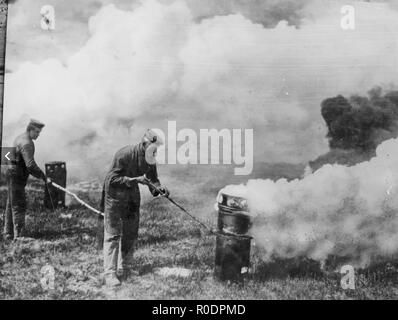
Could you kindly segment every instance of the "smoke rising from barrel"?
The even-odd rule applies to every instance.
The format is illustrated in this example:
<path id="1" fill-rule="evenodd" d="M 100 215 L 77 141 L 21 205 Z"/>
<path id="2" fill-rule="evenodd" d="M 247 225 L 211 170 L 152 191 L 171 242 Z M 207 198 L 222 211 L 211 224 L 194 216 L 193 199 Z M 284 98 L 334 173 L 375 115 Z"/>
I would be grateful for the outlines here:
<path id="1" fill-rule="evenodd" d="M 349 258 L 352 264 L 364 266 L 381 257 L 391 257 L 398 254 L 398 236 L 396 231 L 398 227 L 398 184 L 398 139 L 391 139 L 382 143 L 376 150 L 376 156 L 370 160 L 350 167 L 339 165 L 327 165 L 301 179 L 289 181 L 282 179 L 277 181 L 267 180 L 249 180 L 245 186 L 231 186 L 224 189 L 247 198 L 254 220 L 251 232 L 257 245 L 264 250 L 267 259 L 280 258 L 305 257 L 324 262 L 330 256 Z"/>

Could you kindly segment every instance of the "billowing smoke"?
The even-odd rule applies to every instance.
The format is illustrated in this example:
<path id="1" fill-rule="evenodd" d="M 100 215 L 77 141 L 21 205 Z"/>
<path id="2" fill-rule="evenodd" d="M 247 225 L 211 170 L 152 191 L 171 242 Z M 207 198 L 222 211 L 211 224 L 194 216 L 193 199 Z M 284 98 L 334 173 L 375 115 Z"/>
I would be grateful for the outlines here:
<path id="1" fill-rule="evenodd" d="M 254 237 L 256 245 L 263 249 L 268 259 L 279 258 L 305 257 L 324 262 L 330 256 L 349 258 L 352 264 L 364 266 L 379 258 L 391 257 L 398 254 L 398 212 L 398 139 L 391 139 L 382 143 L 376 150 L 376 156 L 369 161 L 350 167 L 339 165 L 327 165 L 300 180 L 289 181 L 282 179 L 275 182 L 271 180 L 249 180 L 245 186 L 230 186 L 225 188 L 226 192 L 242 195 L 247 198 L 254 221 L 251 233 Z"/>
<path id="2" fill-rule="evenodd" d="M 322 102 L 322 115 L 328 127 L 329 148 L 354 149 L 359 149 L 365 152 L 374 152 L 381 139 L 389 138 L 397 132 L 398 108 L 398 91 L 392 91 L 382 95 L 381 87 L 369 91 L 369 97 L 353 96 L 349 99 L 344 98 L 343 96 L 327 99 Z"/>
<path id="3" fill-rule="evenodd" d="M 384 93 L 381 87 L 376 87 L 368 92 L 368 96 L 364 96 L 354 95 L 348 98 L 341 96 L 325 99 L 321 105 L 321 112 L 328 129 L 327 137 L 329 141 L 330 152 L 321 156 L 314 161 L 310 161 L 310 165 L 313 170 L 319 169 L 324 163 L 351 165 L 367 160 L 374 156 L 376 148 L 380 143 L 388 139 L 397 137 L 398 133 L 398 91 L 390 90 Z"/>
<path id="4" fill-rule="evenodd" d="M 82 179 L 104 173 L 115 151 L 124 145 L 137 142 L 146 127 L 158 127 L 167 133 L 167 120 L 177 121 L 178 128 L 231 128 L 254 128 L 254 154 L 257 161 L 276 162 L 301 162 L 313 159 L 329 150 L 326 137 L 327 130 L 319 110 L 319 104 L 325 97 L 358 92 L 360 88 L 393 82 L 398 76 L 397 61 L 395 55 L 398 13 L 385 4 L 356 2 L 356 32 L 344 30 L 340 27 L 341 8 L 346 2 L 302 2 L 284 1 L 278 6 L 277 1 L 264 1 L 264 17 L 256 19 L 251 12 L 245 14 L 243 1 L 233 1 L 235 14 L 217 15 L 217 9 L 211 14 L 200 15 L 189 2 L 177 1 L 147 1 L 134 5 L 131 10 L 109 5 L 104 6 L 88 20 L 88 41 L 66 59 L 51 58 L 38 62 L 28 57 L 47 51 L 47 47 L 64 46 L 82 30 L 74 28 L 67 37 L 63 28 L 53 32 L 41 31 L 40 36 L 34 35 L 30 24 L 26 39 L 25 61 L 6 75 L 4 145 L 10 144 L 12 140 L 24 127 L 30 117 L 39 119 L 47 124 L 36 145 L 38 161 L 67 160 L 69 175 Z M 22 27 L 24 9 L 21 15 L 10 27 L 8 41 L 12 44 Z M 278 8 L 282 11 L 279 16 L 274 12 Z M 31 49 L 32 41 L 37 42 L 36 47 Z M 75 8 L 83 2 L 70 4 Z"/>

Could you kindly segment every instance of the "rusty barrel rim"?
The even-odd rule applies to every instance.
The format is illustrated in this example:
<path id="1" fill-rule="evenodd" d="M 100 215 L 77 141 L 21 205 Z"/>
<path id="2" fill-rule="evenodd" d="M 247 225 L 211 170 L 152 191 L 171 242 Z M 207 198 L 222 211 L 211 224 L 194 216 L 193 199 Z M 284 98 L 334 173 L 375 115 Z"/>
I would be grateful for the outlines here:
<path id="1" fill-rule="evenodd" d="M 220 204 L 218 204 L 219 213 L 221 211 L 223 214 L 240 215 L 250 218 L 251 216 L 249 212 L 247 211 L 234 208 L 232 208 L 228 206 Z"/>
<path id="2" fill-rule="evenodd" d="M 221 201 L 218 201 L 218 204 L 223 206 L 227 207 L 232 210 L 237 210 L 248 211 L 249 209 L 248 205 L 247 200 L 245 197 L 232 195 L 225 193 L 221 192 L 220 194 L 221 198 Z M 228 200 L 234 200 L 238 202 L 244 202 L 244 205 L 240 205 L 238 206 L 234 205 L 230 205 L 228 204 Z"/>

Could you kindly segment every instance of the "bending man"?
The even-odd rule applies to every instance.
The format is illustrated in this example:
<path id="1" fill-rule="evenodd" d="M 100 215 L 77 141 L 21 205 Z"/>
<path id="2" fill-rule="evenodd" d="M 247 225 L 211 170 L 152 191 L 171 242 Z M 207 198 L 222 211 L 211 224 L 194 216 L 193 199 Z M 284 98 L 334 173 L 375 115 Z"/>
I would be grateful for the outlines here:
<path id="1" fill-rule="evenodd" d="M 146 184 L 146 177 L 163 193 L 168 195 L 168 191 L 165 187 L 161 187 L 158 178 L 155 158 L 157 147 L 163 143 L 153 130 L 147 130 L 141 142 L 135 146 L 127 146 L 117 151 L 113 159 L 111 167 L 105 178 L 104 189 L 104 211 L 105 215 L 104 224 L 104 271 L 105 281 L 108 286 L 112 286 L 121 285 L 117 275 L 126 277 L 131 266 L 134 249 L 138 235 L 140 200 L 140 193 L 138 183 Z M 154 197 L 159 194 L 153 187 L 148 187 Z"/>

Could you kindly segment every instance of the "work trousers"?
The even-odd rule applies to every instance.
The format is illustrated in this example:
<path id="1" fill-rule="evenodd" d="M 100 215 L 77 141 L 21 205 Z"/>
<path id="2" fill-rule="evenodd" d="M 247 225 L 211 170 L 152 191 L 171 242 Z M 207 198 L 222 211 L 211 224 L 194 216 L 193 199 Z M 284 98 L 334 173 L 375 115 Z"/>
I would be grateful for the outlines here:
<path id="1" fill-rule="evenodd" d="M 136 202 L 131 202 L 126 205 L 120 206 L 108 206 L 106 200 L 105 204 L 104 233 L 104 245 L 103 249 L 104 257 L 104 274 L 108 274 L 115 273 L 119 270 L 127 270 L 131 268 L 133 261 L 133 256 L 138 235 L 139 219 L 139 212 L 140 204 Z"/>
<path id="2" fill-rule="evenodd" d="M 24 235 L 25 227 L 26 201 L 25 189 L 26 183 L 26 179 L 22 179 L 12 176 L 8 176 L 7 178 L 8 194 L 6 208 L 4 215 L 4 235 L 13 237 L 14 238 L 20 237 Z"/>

